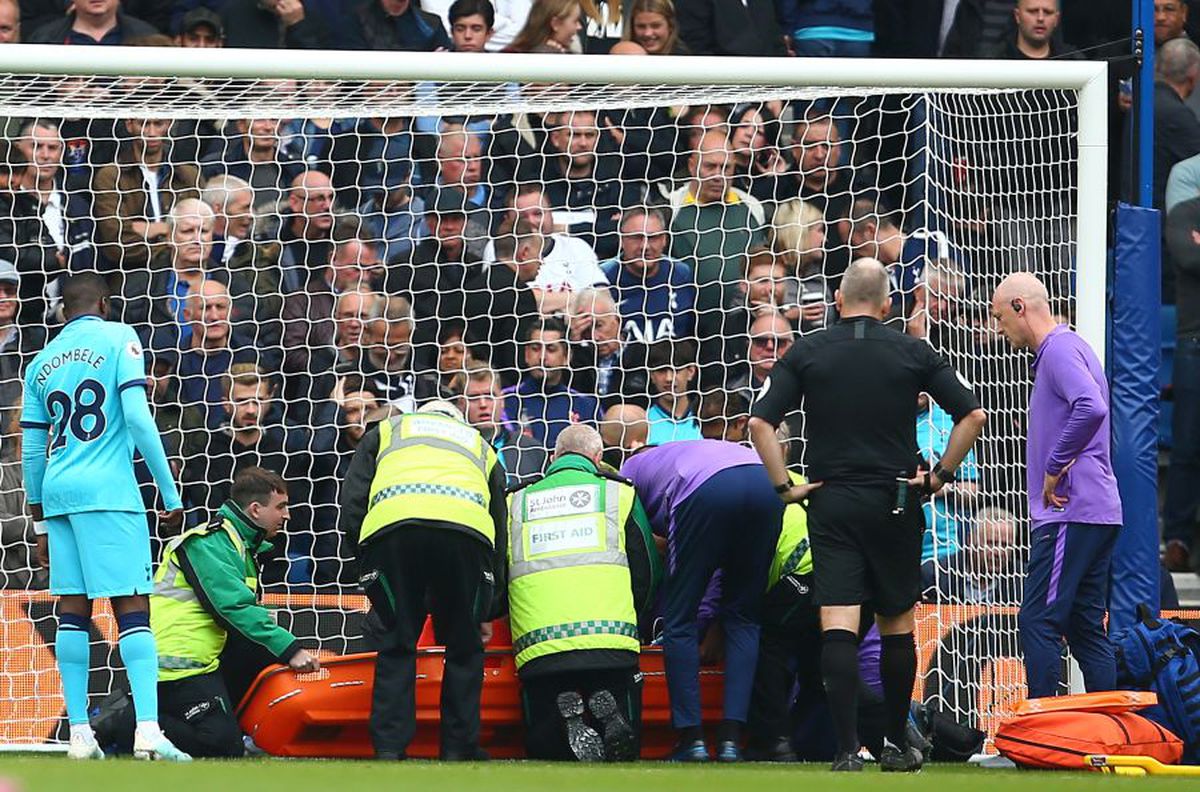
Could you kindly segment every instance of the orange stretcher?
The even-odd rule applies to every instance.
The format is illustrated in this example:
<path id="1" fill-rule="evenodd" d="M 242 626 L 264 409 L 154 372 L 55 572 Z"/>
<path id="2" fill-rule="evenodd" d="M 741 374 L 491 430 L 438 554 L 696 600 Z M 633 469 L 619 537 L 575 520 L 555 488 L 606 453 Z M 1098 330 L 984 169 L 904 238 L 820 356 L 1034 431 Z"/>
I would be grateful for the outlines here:
<path id="1" fill-rule="evenodd" d="M 238 716 L 243 729 L 261 749 L 274 756 L 343 758 L 369 758 L 373 754 L 367 726 L 373 689 L 375 653 L 323 658 L 321 671 L 300 675 L 281 665 L 272 666 L 262 672 L 239 705 Z M 481 699 L 481 745 L 495 758 L 520 758 L 524 756 L 524 731 L 516 669 L 511 650 L 489 646 L 485 656 L 484 682 Z M 661 648 L 644 646 L 640 664 L 644 674 L 642 736 L 642 758 L 658 759 L 668 755 L 677 737 L 670 724 L 670 711 Z M 437 758 L 439 747 L 439 705 L 444 653 L 438 646 L 418 649 L 416 699 L 417 732 L 407 752 L 411 757 Z M 701 669 L 702 716 L 706 724 L 718 724 L 722 712 L 723 678 L 719 667 Z"/>

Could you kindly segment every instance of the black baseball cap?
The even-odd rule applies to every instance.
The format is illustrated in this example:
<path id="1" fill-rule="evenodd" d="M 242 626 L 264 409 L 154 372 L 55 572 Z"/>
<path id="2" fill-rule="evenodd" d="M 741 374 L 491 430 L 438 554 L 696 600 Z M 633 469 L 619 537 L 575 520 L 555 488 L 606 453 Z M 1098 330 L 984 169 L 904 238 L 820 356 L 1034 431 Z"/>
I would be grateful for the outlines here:
<path id="1" fill-rule="evenodd" d="M 224 38 L 223 23 L 219 14 L 209 8 L 201 6 L 193 9 L 183 15 L 180 25 L 180 33 L 186 33 L 201 25 L 207 25 L 211 27 L 219 38 Z"/>

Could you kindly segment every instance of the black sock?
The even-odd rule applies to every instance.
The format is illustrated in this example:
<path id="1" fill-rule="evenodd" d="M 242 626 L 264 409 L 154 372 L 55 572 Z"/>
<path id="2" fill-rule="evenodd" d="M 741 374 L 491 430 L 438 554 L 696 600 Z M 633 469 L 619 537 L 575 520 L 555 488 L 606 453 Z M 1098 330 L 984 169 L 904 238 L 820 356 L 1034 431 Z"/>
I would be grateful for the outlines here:
<path id="1" fill-rule="evenodd" d="M 917 667 L 917 657 L 913 633 L 882 636 L 880 667 L 884 697 L 885 715 L 885 736 L 901 750 L 907 747 L 906 729 Z"/>
<path id="2" fill-rule="evenodd" d="M 821 669 L 824 687 L 830 708 L 839 753 L 857 753 L 860 747 L 857 728 L 858 652 L 858 638 L 856 633 L 845 630 L 835 629 L 824 631 L 821 658 Z"/>
<path id="3" fill-rule="evenodd" d="M 742 723 L 735 720 L 723 719 L 718 728 L 718 742 L 724 742 L 731 741 L 736 743 L 740 741 Z"/>
<path id="4" fill-rule="evenodd" d="M 691 727 L 685 727 L 679 730 L 679 735 L 680 743 L 688 744 L 703 739 L 702 726 L 693 726 Z"/>

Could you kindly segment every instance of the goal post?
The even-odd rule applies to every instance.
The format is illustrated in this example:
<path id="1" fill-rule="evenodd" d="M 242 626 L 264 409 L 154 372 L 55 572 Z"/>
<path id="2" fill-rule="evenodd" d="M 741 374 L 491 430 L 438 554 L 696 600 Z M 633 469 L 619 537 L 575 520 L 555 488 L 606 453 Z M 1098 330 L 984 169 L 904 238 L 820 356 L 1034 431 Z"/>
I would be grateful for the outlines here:
<path id="1" fill-rule="evenodd" d="M 140 328 L 162 387 L 154 406 L 181 416 L 161 426 L 184 482 L 191 520 L 201 520 L 234 471 L 227 426 L 239 421 L 234 388 L 283 415 L 260 424 L 278 448 L 260 456 L 294 484 L 291 534 L 275 559 L 266 600 L 306 644 L 335 654 L 361 650 L 364 606 L 336 537 L 338 465 L 356 427 L 388 404 L 406 410 L 441 387 L 469 387 L 470 377 L 448 377 L 466 354 L 493 368 L 511 426 L 516 468 L 544 453 L 552 420 L 528 413 L 519 384 L 523 369 L 551 366 L 531 359 L 516 338 L 534 320 L 565 315 L 568 346 L 591 351 L 589 393 L 603 399 L 615 376 L 624 381 L 614 398 L 652 407 L 668 385 L 655 382 L 645 358 L 600 365 L 598 270 L 611 284 L 622 345 L 669 341 L 665 367 L 698 369 L 696 388 L 728 405 L 754 389 L 755 254 L 770 248 L 764 299 L 801 333 L 814 329 L 804 306 L 822 305 L 821 324 L 832 315 L 832 283 L 850 258 L 890 247 L 884 225 L 924 252 L 893 263 L 903 325 L 924 321 L 929 341 L 985 390 L 984 407 L 996 413 L 977 463 L 978 498 L 1013 521 L 1016 541 L 1026 548 L 1021 429 L 1028 379 L 1026 360 L 989 337 L 986 313 L 991 289 L 1009 271 L 1028 268 L 1052 281 L 1052 297 L 1104 361 L 1107 345 L 1107 65 L 1089 62 L 940 61 L 357 52 L 24 45 L 0 48 L 0 143 L 9 146 L 10 188 L 0 189 L 0 258 L 43 247 L 88 250 L 90 264 L 120 280 L 123 316 Z M 992 601 L 955 595 L 920 609 L 922 697 L 986 729 L 1023 693 L 1015 619 L 1021 572 L 1013 554 L 997 567 L 974 570 L 1000 583 Z M 52 656 L 53 612 L 43 583 L 6 533 L 0 561 L 18 572 L 0 593 L 0 746 L 30 746 L 62 741 L 61 702 Z M 258 256 L 240 270 L 204 244 L 203 268 L 233 304 L 209 316 L 206 286 L 188 280 L 181 223 L 207 214 L 191 206 L 164 235 L 138 238 L 135 227 L 172 220 L 170 204 L 196 196 L 215 203 L 218 227 L 231 228 L 231 193 L 252 192 L 253 235 L 232 246 Z M 653 318 L 621 291 L 629 210 L 648 206 L 661 215 L 671 297 Z M 172 175 L 191 174 L 160 204 L 121 209 L 145 184 L 106 167 L 135 140 L 153 138 L 140 119 L 165 119 L 187 136 L 172 131 Z M 69 221 L 47 220 L 33 196 L 13 197 L 36 172 L 24 159 L 27 118 L 47 121 L 67 149 L 57 185 Z M 465 216 L 460 257 L 472 259 L 454 288 L 414 286 L 417 249 L 438 237 L 438 209 Z M 714 204 L 725 207 L 702 229 L 693 184 L 705 127 L 726 133 L 729 189 Z M 982 509 L 970 502 L 955 515 L 932 511 L 934 588 L 958 574 L 948 560 Z M 93 701 L 121 678 L 110 618 L 101 616 L 93 636 Z M 565 141 L 597 135 L 591 169 L 545 177 L 560 130 Z M 262 178 L 248 155 L 227 155 L 233 136 L 255 146 L 254 120 L 274 123 L 271 178 Z M 842 159 L 823 161 L 841 192 L 808 194 L 801 159 L 808 146 L 823 146 Z M 806 235 L 818 223 L 824 240 L 783 250 L 785 212 L 804 210 L 817 205 L 820 221 L 792 220 Z M 539 184 L 550 219 L 542 230 L 508 199 L 524 184 Z M 180 367 L 215 325 L 233 328 L 189 370 Z M 266 392 L 227 374 L 248 361 L 263 371 Z M 53 329 L 55 293 L 43 290 L 37 330 Z M 28 256 L 20 264 L 23 282 L 58 277 Z M 643 153 L 631 143 L 667 129 L 669 145 Z M 319 301 L 306 291 L 309 278 L 324 278 L 329 255 L 335 263 Z M 378 262 L 348 251 L 344 229 L 373 250 Z M 307 202 L 330 190 L 334 206 L 315 210 Z M 516 145 L 500 153 L 498 118 Z M 305 236 L 327 214 L 336 229 Z M 52 222 L 45 235 L 7 231 Z M 741 149 L 733 131 L 758 123 Z M 525 260 L 522 245 L 535 236 L 543 246 Z M 57 238 L 62 229 L 84 229 L 71 245 Z M 647 256 L 653 233 L 646 224 L 638 255 Z M 805 303 L 806 277 L 820 282 L 815 297 Z M 320 263 L 298 260 L 325 243 Z M 675 305 L 690 290 L 698 292 L 685 311 Z M 517 279 L 491 278 L 512 263 Z M 245 172 L 249 186 L 218 178 Z M 819 122 L 824 138 L 801 140 Z M 20 493 L 6 476 L 0 495 Z M 307 169 L 333 177 L 305 182 Z M 780 194 L 786 176 L 800 192 Z M 470 199 L 453 211 L 454 190 Z M 335 279 L 361 269 L 350 286 Z"/>

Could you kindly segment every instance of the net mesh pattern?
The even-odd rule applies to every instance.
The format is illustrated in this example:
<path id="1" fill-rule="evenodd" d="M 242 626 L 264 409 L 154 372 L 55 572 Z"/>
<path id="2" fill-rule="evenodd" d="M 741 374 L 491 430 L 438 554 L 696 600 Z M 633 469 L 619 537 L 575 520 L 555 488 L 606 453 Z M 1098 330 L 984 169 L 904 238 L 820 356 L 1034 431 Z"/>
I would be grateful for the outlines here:
<path id="1" fill-rule="evenodd" d="M 992 419 L 959 484 L 928 506 L 927 593 L 919 632 L 925 700 L 985 729 L 1023 693 L 1015 615 L 1028 540 L 1023 457 L 1029 362 L 995 335 L 988 318 L 990 292 L 1005 274 L 1026 268 L 1047 281 L 1056 311 L 1072 321 L 1077 202 L 1076 93 L 1050 90 L 978 91 L 770 86 L 552 85 L 12 75 L 0 79 L 0 258 L 16 265 L 21 284 L 0 302 L 0 405 L 6 412 L 0 482 L 3 650 L 0 661 L 0 743 L 60 741 L 66 735 L 52 647 L 55 625 L 45 571 L 36 567 L 19 461 L 20 371 L 62 323 L 60 288 L 64 273 L 98 269 L 115 289 L 114 315 L 137 329 L 145 347 L 151 405 L 187 505 L 188 525 L 203 524 L 227 496 L 235 470 L 257 463 L 286 477 L 293 509 L 288 531 L 265 561 L 261 582 L 280 621 L 310 646 L 336 653 L 365 649 L 356 567 L 338 529 L 340 483 L 366 425 L 432 398 L 466 393 L 469 419 L 492 435 L 512 484 L 539 474 L 558 431 L 573 420 L 604 424 L 606 442 L 619 443 L 620 404 L 645 410 L 651 441 L 739 435 L 760 382 L 796 337 L 835 322 L 834 290 L 848 262 L 867 255 L 889 264 L 897 330 L 925 338 L 973 384 Z M 98 616 L 92 640 L 93 697 L 123 682 L 111 618 Z M 917 417 L 918 445 L 931 461 L 946 446 L 949 419 L 934 405 Z M 802 412 L 782 427 L 791 465 L 805 471 Z M 155 489 L 138 464 L 155 553 L 169 540 L 154 519 Z"/>

